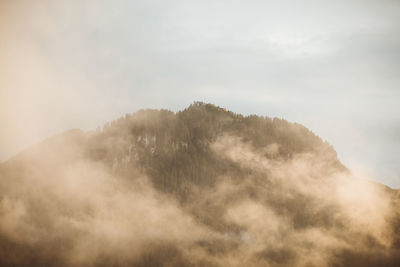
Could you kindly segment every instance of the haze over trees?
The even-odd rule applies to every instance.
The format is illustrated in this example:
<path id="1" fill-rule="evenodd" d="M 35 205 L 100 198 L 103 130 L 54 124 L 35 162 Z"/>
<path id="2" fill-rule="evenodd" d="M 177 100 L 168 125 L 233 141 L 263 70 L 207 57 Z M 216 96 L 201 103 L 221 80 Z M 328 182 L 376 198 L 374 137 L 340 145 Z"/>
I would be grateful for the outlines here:
<path id="1" fill-rule="evenodd" d="M 106 124 L 99 130 L 87 132 L 72 130 L 51 138 L 23 152 L 0 165 L 0 266 L 400 266 L 400 192 L 380 184 L 356 177 L 339 161 L 334 148 L 303 126 L 282 119 L 256 116 L 242 116 L 211 104 L 196 102 L 186 109 L 176 113 L 166 110 L 141 110 Z"/>

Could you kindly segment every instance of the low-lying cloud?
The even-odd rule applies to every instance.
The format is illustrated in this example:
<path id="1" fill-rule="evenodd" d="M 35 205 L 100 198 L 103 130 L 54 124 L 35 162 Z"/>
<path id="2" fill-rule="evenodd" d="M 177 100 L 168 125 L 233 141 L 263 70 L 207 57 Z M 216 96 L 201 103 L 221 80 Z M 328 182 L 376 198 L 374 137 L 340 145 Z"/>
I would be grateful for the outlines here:
<path id="1" fill-rule="evenodd" d="M 363 255 L 370 260 L 371 265 L 376 266 L 379 261 L 392 264 L 399 255 L 394 248 L 392 198 L 385 187 L 366 180 L 356 178 L 347 170 L 338 171 L 332 167 L 332 158 L 325 154 L 298 154 L 288 160 L 279 157 L 279 144 L 273 144 L 265 148 L 256 148 L 235 135 L 223 135 L 210 145 L 212 153 L 248 171 L 248 175 L 238 177 L 229 173 L 216 179 L 214 187 L 193 187 L 193 194 L 186 203 L 155 189 L 150 180 L 138 166 L 130 169 L 135 174 L 129 179 L 119 175 L 117 171 L 103 162 L 90 159 L 76 139 L 63 139 L 51 144 L 46 143 L 4 164 L 0 184 L 1 195 L 0 204 L 0 235 L 5 251 L 0 253 L 4 265 L 9 265 L 100 266 L 104 265 L 126 266 L 341 266 L 352 261 L 346 261 L 346 255 L 353 259 Z"/>

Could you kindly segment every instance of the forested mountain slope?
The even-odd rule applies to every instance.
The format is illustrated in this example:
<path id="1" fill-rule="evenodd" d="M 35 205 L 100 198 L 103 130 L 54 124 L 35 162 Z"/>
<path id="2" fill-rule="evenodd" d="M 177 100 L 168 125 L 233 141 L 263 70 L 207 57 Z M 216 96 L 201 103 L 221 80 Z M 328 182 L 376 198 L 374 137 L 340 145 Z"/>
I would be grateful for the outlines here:
<path id="1" fill-rule="evenodd" d="M 72 130 L 51 138 L 23 152 L 0 165 L 0 266 L 400 266 L 400 196 L 399 192 L 377 183 L 355 177 L 339 161 L 333 148 L 302 125 L 275 118 L 239 115 L 213 105 L 196 102 L 184 110 L 176 113 L 166 110 L 142 110 L 109 123 L 97 131 L 87 132 Z"/>

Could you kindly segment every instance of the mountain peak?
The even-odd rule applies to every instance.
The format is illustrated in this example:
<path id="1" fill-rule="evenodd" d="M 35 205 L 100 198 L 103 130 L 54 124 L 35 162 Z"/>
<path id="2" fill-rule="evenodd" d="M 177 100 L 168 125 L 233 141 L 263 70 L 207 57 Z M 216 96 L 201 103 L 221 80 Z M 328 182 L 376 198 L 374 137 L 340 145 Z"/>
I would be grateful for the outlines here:
<path id="1" fill-rule="evenodd" d="M 127 266 L 332 266 L 398 266 L 400 253 L 398 228 L 400 229 L 398 192 L 378 184 L 356 178 L 340 162 L 333 147 L 302 125 L 281 119 L 254 115 L 243 116 L 211 104 L 195 102 L 187 108 L 176 113 L 166 110 L 141 110 L 108 123 L 101 129 L 84 133 L 79 130 L 72 130 L 44 141 L 0 166 L 0 265 L 5 266 L 101 266 L 106 265 Z"/>

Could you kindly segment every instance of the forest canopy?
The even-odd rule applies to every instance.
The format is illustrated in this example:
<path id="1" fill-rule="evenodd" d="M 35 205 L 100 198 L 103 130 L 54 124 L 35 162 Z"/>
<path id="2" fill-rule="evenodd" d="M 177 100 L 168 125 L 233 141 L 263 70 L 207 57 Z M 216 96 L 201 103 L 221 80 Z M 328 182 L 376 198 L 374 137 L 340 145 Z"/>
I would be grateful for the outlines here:
<path id="1" fill-rule="evenodd" d="M 400 193 L 386 186 L 356 177 L 339 161 L 333 147 L 302 125 L 281 119 L 253 115 L 244 116 L 210 104 L 195 102 L 187 108 L 176 113 L 168 110 L 140 110 L 108 123 L 94 131 L 72 130 L 50 138 L 28 149 L 0 165 L 0 266 L 400 266 L 400 224 L 399 209 Z"/>

